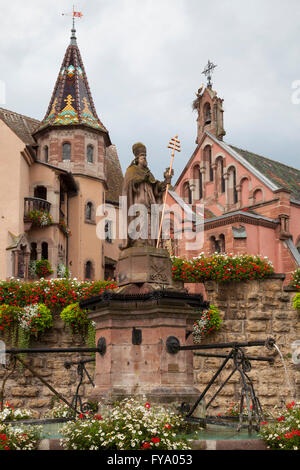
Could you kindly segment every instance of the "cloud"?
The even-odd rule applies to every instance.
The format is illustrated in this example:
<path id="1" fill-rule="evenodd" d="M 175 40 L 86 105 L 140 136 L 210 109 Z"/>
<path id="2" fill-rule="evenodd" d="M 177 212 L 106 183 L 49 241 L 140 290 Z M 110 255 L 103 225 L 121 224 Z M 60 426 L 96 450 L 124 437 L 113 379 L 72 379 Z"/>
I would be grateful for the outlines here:
<path id="1" fill-rule="evenodd" d="M 112 141 L 116 144 L 123 171 L 132 159 L 131 146 L 135 141 L 142 141 L 147 145 L 149 163 L 155 175 L 161 179 L 164 170 L 169 164 L 169 151 L 167 147 L 170 138 L 178 133 L 183 152 L 175 158 L 174 167 L 176 180 L 195 148 L 196 128 L 196 116 L 191 107 L 195 92 L 205 79 L 201 72 L 209 59 L 218 64 L 213 77 L 213 87 L 224 100 L 225 141 L 299 168 L 298 150 L 300 141 L 300 105 L 291 104 L 292 82 L 300 78 L 299 61 L 299 34 L 300 6 L 298 0 L 290 0 L 285 4 L 276 0 L 241 2 L 237 0 L 212 0 L 208 2 L 200 0 L 81 0 L 75 7 L 85 15 L 76 24 L 78 42 L 99 117 L 109 130 Z M 29 0 L 25 3 L 20 0 L 8 3 L 0 0 L 0 79 L 6 82 L 7 108 L 39 119 L 44 117 L 70 36 L 71 18 L 60 14 L 71 10 L 71 2 L 64 0 Z"/>

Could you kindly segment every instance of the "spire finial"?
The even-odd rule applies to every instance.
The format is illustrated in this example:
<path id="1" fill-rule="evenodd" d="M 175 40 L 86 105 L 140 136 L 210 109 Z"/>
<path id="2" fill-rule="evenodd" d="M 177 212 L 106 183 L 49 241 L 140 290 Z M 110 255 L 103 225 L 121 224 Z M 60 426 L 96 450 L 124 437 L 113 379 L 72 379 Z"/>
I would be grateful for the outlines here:
<path id="1" fill-rule="evenodd" d="M 214 68 L 218 66 L 214 64 L 208 60 L 208 63 L 205 68 L 202 74 L 206 75 L 207 79 L 207 87 L 211 88 L 212 87 L 212 83 L 211 80 L 212 76 L 211 76 L 214 69 Z"/>
<path id="2" fill-rule="evenodd" d="M 72 13 L 62 13 L 63 16 L 68 16 L 72 15 L 72 20 L 71 39 L 71 45 L 77 45 L 76 40 L 76 35 L 75 22 L 75 18 L 80 18 L 84 15 L 81 12 L 75 11 L 75 7 L 73 4 L 73 9 Z"/>

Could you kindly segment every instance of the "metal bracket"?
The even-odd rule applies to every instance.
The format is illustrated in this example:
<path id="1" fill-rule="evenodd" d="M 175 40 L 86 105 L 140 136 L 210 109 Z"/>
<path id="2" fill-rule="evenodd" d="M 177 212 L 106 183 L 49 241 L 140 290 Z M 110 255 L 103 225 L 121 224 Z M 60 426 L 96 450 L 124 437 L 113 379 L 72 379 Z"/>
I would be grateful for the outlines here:
<path id="1" fill-rule="evenodd" d="M 106 352 L 106 339 L 104 337 L 100 337 L 98 341 L 97 346 L 98 351 L 101 356 L 104 356 Z"/>
<path id="2" fill-rule="evenodd" d="M 166 345 L 168 353 L 172 354 L 176 354 L 179 352 L 180 348 L 180 344 L 179 339 L 173 336 L 169 336 L 166 341 Z"/>
<path id="3" fill-rule="evenodd" d="M 141 329 L 137 329 L 134 327 L 133 326 L 132 335 L 132 344 L 135 345 L 140 345 L 142 342 L 142 331 Z"/>

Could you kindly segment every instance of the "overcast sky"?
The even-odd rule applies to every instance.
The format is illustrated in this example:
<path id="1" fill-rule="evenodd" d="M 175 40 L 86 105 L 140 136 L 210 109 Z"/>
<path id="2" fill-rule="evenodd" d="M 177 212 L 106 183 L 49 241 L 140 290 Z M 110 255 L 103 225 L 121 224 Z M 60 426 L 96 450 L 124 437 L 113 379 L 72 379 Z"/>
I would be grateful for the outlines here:
<path id="1" fill-rule="evenodd" d="M 293 82 L 300 80 L 300 0 L 156 0 L 78 0 L 74 7 L 84 15 L 76 24 L 78 42 L 98 115 L 109 131 L 112 142 L 116 144 L 123 172 L 132 159 L 131 144 L 141 140 L 147 147 L 149 166 L 156 177 L 160 179 L 170 160 L 167 146 L 170 138 L 178 134 L 183 149 L 174 162 L 175 182 L 195 148 L 196 128 L 196 115 L 191 106 L 196 91 L 206 79 L 201 73 L 209 59 L 218 65 L 213 76 L 213 87 L 224 100 L 225 142 L 244 148 L 300 169 L 300 104 L 292 104 Z M 70 36 L 71 17 L 62 16 L 62 12 L 71 12 L 73 3 L 66 0 L 0 0 L 0 78 L 6 85 L 6 102 L 0 106 L 39 119 L 44 117 Z"/>

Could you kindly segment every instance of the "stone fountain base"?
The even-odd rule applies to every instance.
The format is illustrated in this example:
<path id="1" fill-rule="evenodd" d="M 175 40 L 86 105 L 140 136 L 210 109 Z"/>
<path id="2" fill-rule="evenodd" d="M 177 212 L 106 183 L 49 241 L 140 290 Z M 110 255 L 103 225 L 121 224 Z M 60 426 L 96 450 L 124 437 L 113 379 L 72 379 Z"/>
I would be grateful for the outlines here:
<path id="1" fill-rule="evenodd" d="M 150 401 L 159 403 L 182 402 L 194 403 L 199 396 L 199 390 L 194 386 L 193 351 L 181 351 L 176 354 L 170 354 L 166 347 L 167 338 L 174 335 L 182 345 L 193 344 L 192 335 L 187 333 L 192 331 L 194 322 L 199 318 L 199 312 L 208 306 L 201 294 L 188 294 L 184 288 L 176 286 L 172 281 L 171 261 L 167 250 L 146 246 L 129 248 L 121 252 L 117 268 L 118 276 L 118 288 L 95 298 L 86 300 L 80 303 L 81 307 L 90 309 L 88 317 L 96 323 L 96 344 L 100 340 L 104 346 L 102 354 L 96 354 L 95 387 L 91 397 L 95 400 L 114 401 L 130 396 L 143 397 Z"/>
<path id="2" fill-rule="evenodd" d="M 89 318 L 96 322 L 96 343 L 101 337 L 106 347 L 105 353 L 101 355 L 97 354 L 95 377 L 95 387 L 91 398 L 112 401 L 131 396 L 140 397 L 145 396 L 149 401 L 161 403 L 182 402 L 194 403 L 199 396 L 199 390 L 194 386 L 193 367 L 193 351 L 181 351 L 177 354 L 170 354 L 165 347 L 168 336 L 176 336 L 182 344 L 192 344 L 192 334 L 186 339 L 187 333 L 192 330 L 194 321 L 200 317 L 196 307 L 201 310 L 204 306 L 201 295 L 190 295 L 182 291 L 166 290 L 154 291 L 146 293 L 130 294 L 111 293 L 93 300 L 94 311 L 89 313 Z"/>

